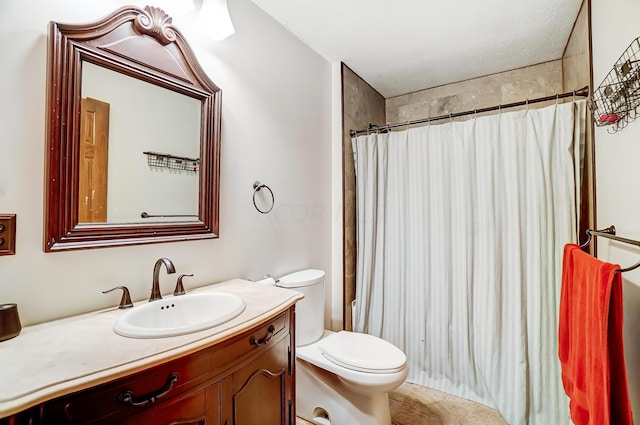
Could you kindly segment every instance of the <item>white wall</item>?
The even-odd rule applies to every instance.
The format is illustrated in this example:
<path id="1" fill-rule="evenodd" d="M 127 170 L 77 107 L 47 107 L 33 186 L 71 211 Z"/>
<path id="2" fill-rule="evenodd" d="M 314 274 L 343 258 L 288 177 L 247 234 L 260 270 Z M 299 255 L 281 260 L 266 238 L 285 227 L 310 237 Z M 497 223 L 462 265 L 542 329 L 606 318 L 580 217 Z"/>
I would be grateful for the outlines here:
<path id="1" fill-rule="evenodd" d="M 194 277 L 184 281 L 188 289 L 237 277 L 259 279 L 267 272 L 277 276 L 303 268 L 313 267 L 327 270 L 327 288 L 331 288 L 331 186 L 332 74 L 331 65 L 266 15 L 249 0 L 233 0 L 228 3 L 237 34 L 221 42 L 207 39 L 191 30 L 192 14 L 175 18 L 174 23 L 187 37 L 207 74 L 223 91 L 220 239 L 145 245 L 45 254 L 42 249 L 47 25 L 50 20 L 68 23 L 93 21 L 106 15 L 124 3 L 113 0 L 39 0 L 27 2 L 20 0 L 2 0 L 0 7 L 0 206 L 0 214 L 17 213 L 16 256 L 0 256 L 0 303 L 17 302 L 23 326 L 114 305 L 119 301 L 119 294 L 102 295 L 101 291 L 117 285 L 128 285 L 135 301 L 149 298 L 153 265 L 159 257 L 167 256 L 175 263 L 177 274 L 160 276 L 162 293 L 171 293 L 179 273 L 195 273 Z M 257 180 L 269 185 L 275 194 L 276 206 L 269 215 L 259 214 L 252 205 L 252 183 Z M 130 1 L 143 7 L 147 1 Z"/>
<path id="2" fill-rule="evenodd" d="M 599 229 L 612 224 L 616 226 L 618 235 L 640 240 L 640 167 L 637 163 L 640 159 L 640 120 L 630 123 L 628 127 L 614 134 L 609 134 L 605 127 L 597 128 L 595 133 L 597 194 L 597 221 Z M 635 0 L 592 0 L 592 36 L 594 83 L 594 89 L 599 85 L 631 42 L 640 35 L 637 18 L 640 14 L 640 3 Z M 640 423 L 640 334 L 638 331 L 640 320 L 640 269 L 623 274 L 624 320 L 624 336 L 626 363 L 632 407 L 635 423 Z M 602 260 L 618 263 L 625 267 L 640 261 L 640 250 L 630 245 L 612 242 L 600 237 L 598 241 L 598 255 Z"/>

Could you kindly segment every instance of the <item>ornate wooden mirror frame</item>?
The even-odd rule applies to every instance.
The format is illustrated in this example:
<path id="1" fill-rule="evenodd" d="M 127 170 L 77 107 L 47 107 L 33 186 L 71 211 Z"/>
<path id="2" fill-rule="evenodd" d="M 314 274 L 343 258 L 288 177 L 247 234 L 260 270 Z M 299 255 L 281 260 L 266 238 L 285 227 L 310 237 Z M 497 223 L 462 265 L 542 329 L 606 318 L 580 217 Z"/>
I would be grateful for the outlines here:
<path id="1" fill-rule="evenodd" d="M 81 25 L 51 22 L 49 27 L 47 125 L 44 252 L 112 246 L 214 238 L 218 235 L 221 104 L 221 90 L 207 77 L 181 33 L 171 24 L 172 20 L 162 9 L 147 6 L 143 9 L 127 5 L 99 21 Z M 198 202 L 198 218 L 190 221 L 180 221 L 145 223 L 78 223 L 80 125 L 82 65 L 85 61 L 193 98 L 201 101 L 200 138 L 200 160 Z"/>

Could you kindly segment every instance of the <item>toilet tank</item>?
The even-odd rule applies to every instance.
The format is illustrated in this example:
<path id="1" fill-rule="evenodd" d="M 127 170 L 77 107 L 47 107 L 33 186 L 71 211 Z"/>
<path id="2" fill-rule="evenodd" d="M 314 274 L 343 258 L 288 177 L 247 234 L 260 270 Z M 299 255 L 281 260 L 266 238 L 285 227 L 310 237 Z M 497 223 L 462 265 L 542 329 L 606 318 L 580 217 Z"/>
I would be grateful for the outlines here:
<path id="1" fill-rule="evenodd" d="M 305 297 L 296 303 L 296 328 L 295 332 L 296 344 L 298 346 L 308 345 L 320 339 L 324 331 L 324 271 L 313 269 L 307 269 L 284 276 L 279 279 L 278 286 L 294 290 L 302 293 Z"/>

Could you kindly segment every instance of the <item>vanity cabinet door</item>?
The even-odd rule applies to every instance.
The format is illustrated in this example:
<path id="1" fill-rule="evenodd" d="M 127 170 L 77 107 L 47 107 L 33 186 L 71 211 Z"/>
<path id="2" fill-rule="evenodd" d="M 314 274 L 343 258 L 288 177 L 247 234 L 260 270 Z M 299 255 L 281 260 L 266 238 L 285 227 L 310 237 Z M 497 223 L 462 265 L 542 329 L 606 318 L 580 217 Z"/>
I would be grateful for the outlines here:
<path id="1" fill-rule="evenodd" d="M 0 425 L 35 425 L 40 423 L 38 420 L 38 408 L 33 408 L 5 418 L 0 418 Z"/>
<path id="2" fill-rule="evenodd" d="M 246 366 L 232 374 L 232 395 L 231 393 L 233 425 L 292 425 L 295 421 L 292 403 L 292 393 L 291 389 L 292 377 L 289 359 L 290 353 L 290 338 L 283 338 Z"/>

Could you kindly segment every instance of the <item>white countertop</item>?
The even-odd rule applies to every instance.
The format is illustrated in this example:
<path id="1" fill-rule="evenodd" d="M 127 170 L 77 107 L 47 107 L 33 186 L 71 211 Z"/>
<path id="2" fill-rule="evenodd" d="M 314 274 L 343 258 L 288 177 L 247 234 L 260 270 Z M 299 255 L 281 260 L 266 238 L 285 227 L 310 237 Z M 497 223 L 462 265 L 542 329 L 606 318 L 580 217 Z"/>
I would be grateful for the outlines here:
<path id="1" fill-rule="evenodd" d="M 177 358 L 231 337 L 288 308 L 303 297 L 301 293 L 287 289 L 264 285 L 240 279 L 235 279 L 193 290 L 188 292 L 226 292 L 236 294 L 244 299 L 247 308 L 239 316 L 221 325 L 191 334 L 164 338 L 140 339 L 123 337 L 113 332 L 113 325 L 117 318 L 126 311 L 116 308 L 108 309 L 31 326 L 24 327 L 18 336 L 0 343 L 0 419 L 47 400 L 104 383 Z"/>

